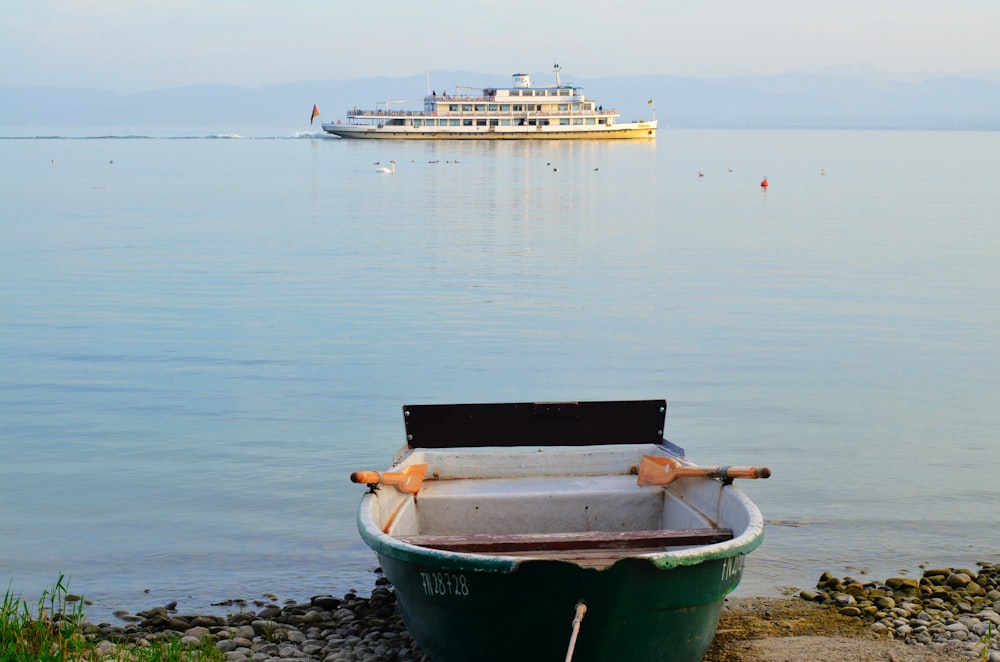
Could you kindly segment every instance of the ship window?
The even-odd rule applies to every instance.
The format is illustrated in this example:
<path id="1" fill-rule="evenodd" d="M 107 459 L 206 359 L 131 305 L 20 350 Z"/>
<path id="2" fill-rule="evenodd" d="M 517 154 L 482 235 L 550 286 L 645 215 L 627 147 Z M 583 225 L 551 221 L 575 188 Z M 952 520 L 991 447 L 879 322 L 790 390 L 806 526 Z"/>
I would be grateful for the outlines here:
<path id="1" fill-rule="evenodd" d="M 457 104 L 450 104 L 448 108 L 449 112 L 458 112 L 459 110 L 459 105 Z"/>
<path id="2" fill-rule="evenodd" d="M 509 119 L 503 119 L 501 120 L 500 121 L 500 125 L 503 126 L 511 126 L 511 120 Z"/>
<path id="3" fill-rule="evenodd" d="M 472 105 L 470 104 L 462 104 L 461 108 L 463 112 L 471 112 L 472 110 Z"/>
<path id="4" fill-rule="evenodd" d="M 473 120 L 469 119 L 465 119 L 462 124 L 464 125 L 462 126 L 473 126 Z"/>
<path id="5" fill-rule="evenodd" d="M 490 119 L 489 122 L 490 126 L 498 126 L 499 124 L 499 120 L 495 119 Z"/>
<path id="6" fill-rule="evenodd" d="M 452 119 L 448 120 L 448 125 L 451 126 L 459 126 L 460 124 L 460 120 L 458 119 Z"/>
<path id="7" fill-rule="evenodd" d="M 589 118 L 586 118 L 586 122 L 584 122 L 588 125 L 594 125 L 596 122 L 595 118 L 591 118 L 593 117 Z"/>
<path id="8" fill-rule="evenodd" d="M 583 123 L 582 118 L 574 118 L 573 120 L 573 124 L 576 125 L 582 125 Z"/>
<path id="9" fill-rule="evenodd" d="M 570 122 L 569 118 L 560 118 L 559 123 L 561 125 L 568 125 L 571 123 Z"/>
<path id="10" fill-rule="evenodd" d="M 569 88 L 564 90 L 559 90 L 559 95 L 562 96 L 570 96 L 570 92 Z"/>
<path id="11" fill-rule="evenodd" d="M 511 108 L 512 107 L 508 104 L 501 104 L 499 107 L 500 112 L 510 112 Z"/>
<path id="12" fill-rule="evenodd" d="M 486 126 L 486 120 L 484 119 L 480 119 L 476 121 L 476 125 L 479 126 Z"/>
<path id="13" fill-rule="evenodd" d="M 484 112 L 485 110 L 485 104 L 476 104 L 473 109 L 477 112 Z"/>
<path id="14" fill-rule="evenodd" d="M 499 107 L 495 104 L 490 104 L 488 107 L 489 112 L 497 112 L 498 108 Z"/>
<path id="15" fill-rule="evenodd" d="M 516 112 L 522 112 L 524 108 L 523 109 L 523 105 L 519 104 L 515 104 L 514 106 L 513 104 L 513 111 Z"/>
<path id="16" fill-rule="evenodd" d="M 567 111 L 569 107 L 568 104 L 558 104 L 558 110 L 561 111 Z"/>
<path id="17" fill-rule="evenodd" d="M 413 121 L 413 125 L 414 127 L 418 127 L 422 126 L 422 121 L 419 119 L 414 119 Z"/>
<path id="18" fill-rule="evenodd" d="M 511 96 L 520 96 L 520 90 L 509 90 L 508 93 Z"/>

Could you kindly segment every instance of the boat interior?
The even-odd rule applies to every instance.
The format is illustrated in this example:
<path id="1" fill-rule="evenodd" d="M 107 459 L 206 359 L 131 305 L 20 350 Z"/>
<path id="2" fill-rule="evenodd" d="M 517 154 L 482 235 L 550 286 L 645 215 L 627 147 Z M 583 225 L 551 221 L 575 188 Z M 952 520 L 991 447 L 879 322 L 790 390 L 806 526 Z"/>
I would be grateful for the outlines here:
<path id="1" fill-rule="evenodd" d="M 501 411 L 490 405 L 481 410 L 457 409 L 433 412 L 447 423 L 433 433 L 414 420 L 425 414 L 414 407 L 404 408 L 409 444 L 397 456 L 395 471 L 426 463 L 426 476 L 415 495 L 391 488 L 379 489 L 370 515 L 382 533 L 410 544 L 453 552 L 568 560 L 590 567 L 605 567 L 625 556 L 680 550 L 731 541 L 751 524 L 741 494 L 715 479 L 680 478 L 668 485 L 638 485 L 637 468 L 644 455 L 681 455 L 683 451 L 662 439 L 666 401 L 647 401 L 599 410 L 580 405 L 608 403 L 545 403 L 543 417 L 537 404 L 503 406 L 515 408 Z M 485 439 L 488 447 L 471 448 L 468 438 Z M 561 444 L 577 440 L 581 445 L 544 445 L 549 439 Z M 530 447 L 496 448 L 527 442 L 536 444 Z M 617 426 L 613 421 L 625 412 L 627 419 Z M 470 428 L 481 432 L 484 426 L 488 431 L 469 437 Z"/>
<path id="2" fill-rule="evenodd" d="M 603 565 L 625 556 L 713 544 L 732 539 L 733 529 L 720 525 L 718 512 L 706 513 L 698 504 L 707 505 L 716 512 L 722 485 L 719 481 L 696 480 L 688 487 L 637 486 L 634 475 L 603 476 L 549 476 L 513 479 L 509 478 L 426 481 L 417 495 L 403 497 L 386 533 L 411 544 L 456 552 L 570 559 L 588 565 Z M 700 499 L 691 490 L 716 492 Z"/>

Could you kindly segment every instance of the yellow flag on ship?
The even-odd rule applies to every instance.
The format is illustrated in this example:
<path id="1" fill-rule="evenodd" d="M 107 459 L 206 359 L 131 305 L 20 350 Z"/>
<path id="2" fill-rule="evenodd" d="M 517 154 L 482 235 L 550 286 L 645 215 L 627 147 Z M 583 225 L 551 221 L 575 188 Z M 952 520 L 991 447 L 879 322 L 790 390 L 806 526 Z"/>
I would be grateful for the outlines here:
<path id="1" fill-rule="evenodd" d="M 312 125 L 314 120 L 319 114 L 318 105 L 314 104 L 310 120 L 310 124 Z"/>

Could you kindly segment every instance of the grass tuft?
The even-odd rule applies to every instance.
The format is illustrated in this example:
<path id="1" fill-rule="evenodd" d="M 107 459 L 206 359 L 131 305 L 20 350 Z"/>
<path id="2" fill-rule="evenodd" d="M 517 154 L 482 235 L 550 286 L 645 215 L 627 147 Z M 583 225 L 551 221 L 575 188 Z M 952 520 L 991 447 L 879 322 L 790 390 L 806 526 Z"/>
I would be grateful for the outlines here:
<path id="1" fill-rule="evenodd" d="M 100 640 L 83 635 L 83 626 L 86 621 L 82 600 L 69 595 L 64 575 L 60 575 L 52 587 L 43 591 L 34 613 L 20 594 L 14 595 L 9 584 L 0 607 L 0 662 L 72 662 L 98 660 L 110 662 L 222 662 L 225 658 L 209 639 L 203 640 L 200 646 L 192 648 L 182 644 L 179 638 L 159 639 L 145 647 L 105 646 L 108 650 L 100 650 Z"/>

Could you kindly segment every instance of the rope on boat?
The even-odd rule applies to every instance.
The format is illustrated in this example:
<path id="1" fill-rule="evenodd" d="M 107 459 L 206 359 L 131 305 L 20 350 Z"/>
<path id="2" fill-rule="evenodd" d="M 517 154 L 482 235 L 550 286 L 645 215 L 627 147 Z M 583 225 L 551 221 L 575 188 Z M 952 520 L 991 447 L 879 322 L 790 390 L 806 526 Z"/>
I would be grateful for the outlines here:
<path id="1" fill-rule="evenodd" d="M 572 632 L 565 660 L 565 662 L 571 662 L 573 657 L 575 647 L 581 623 L 587 610 L 586 604 L 582 600 L 577 603 L 574 617 L 572 623 Z"/>

